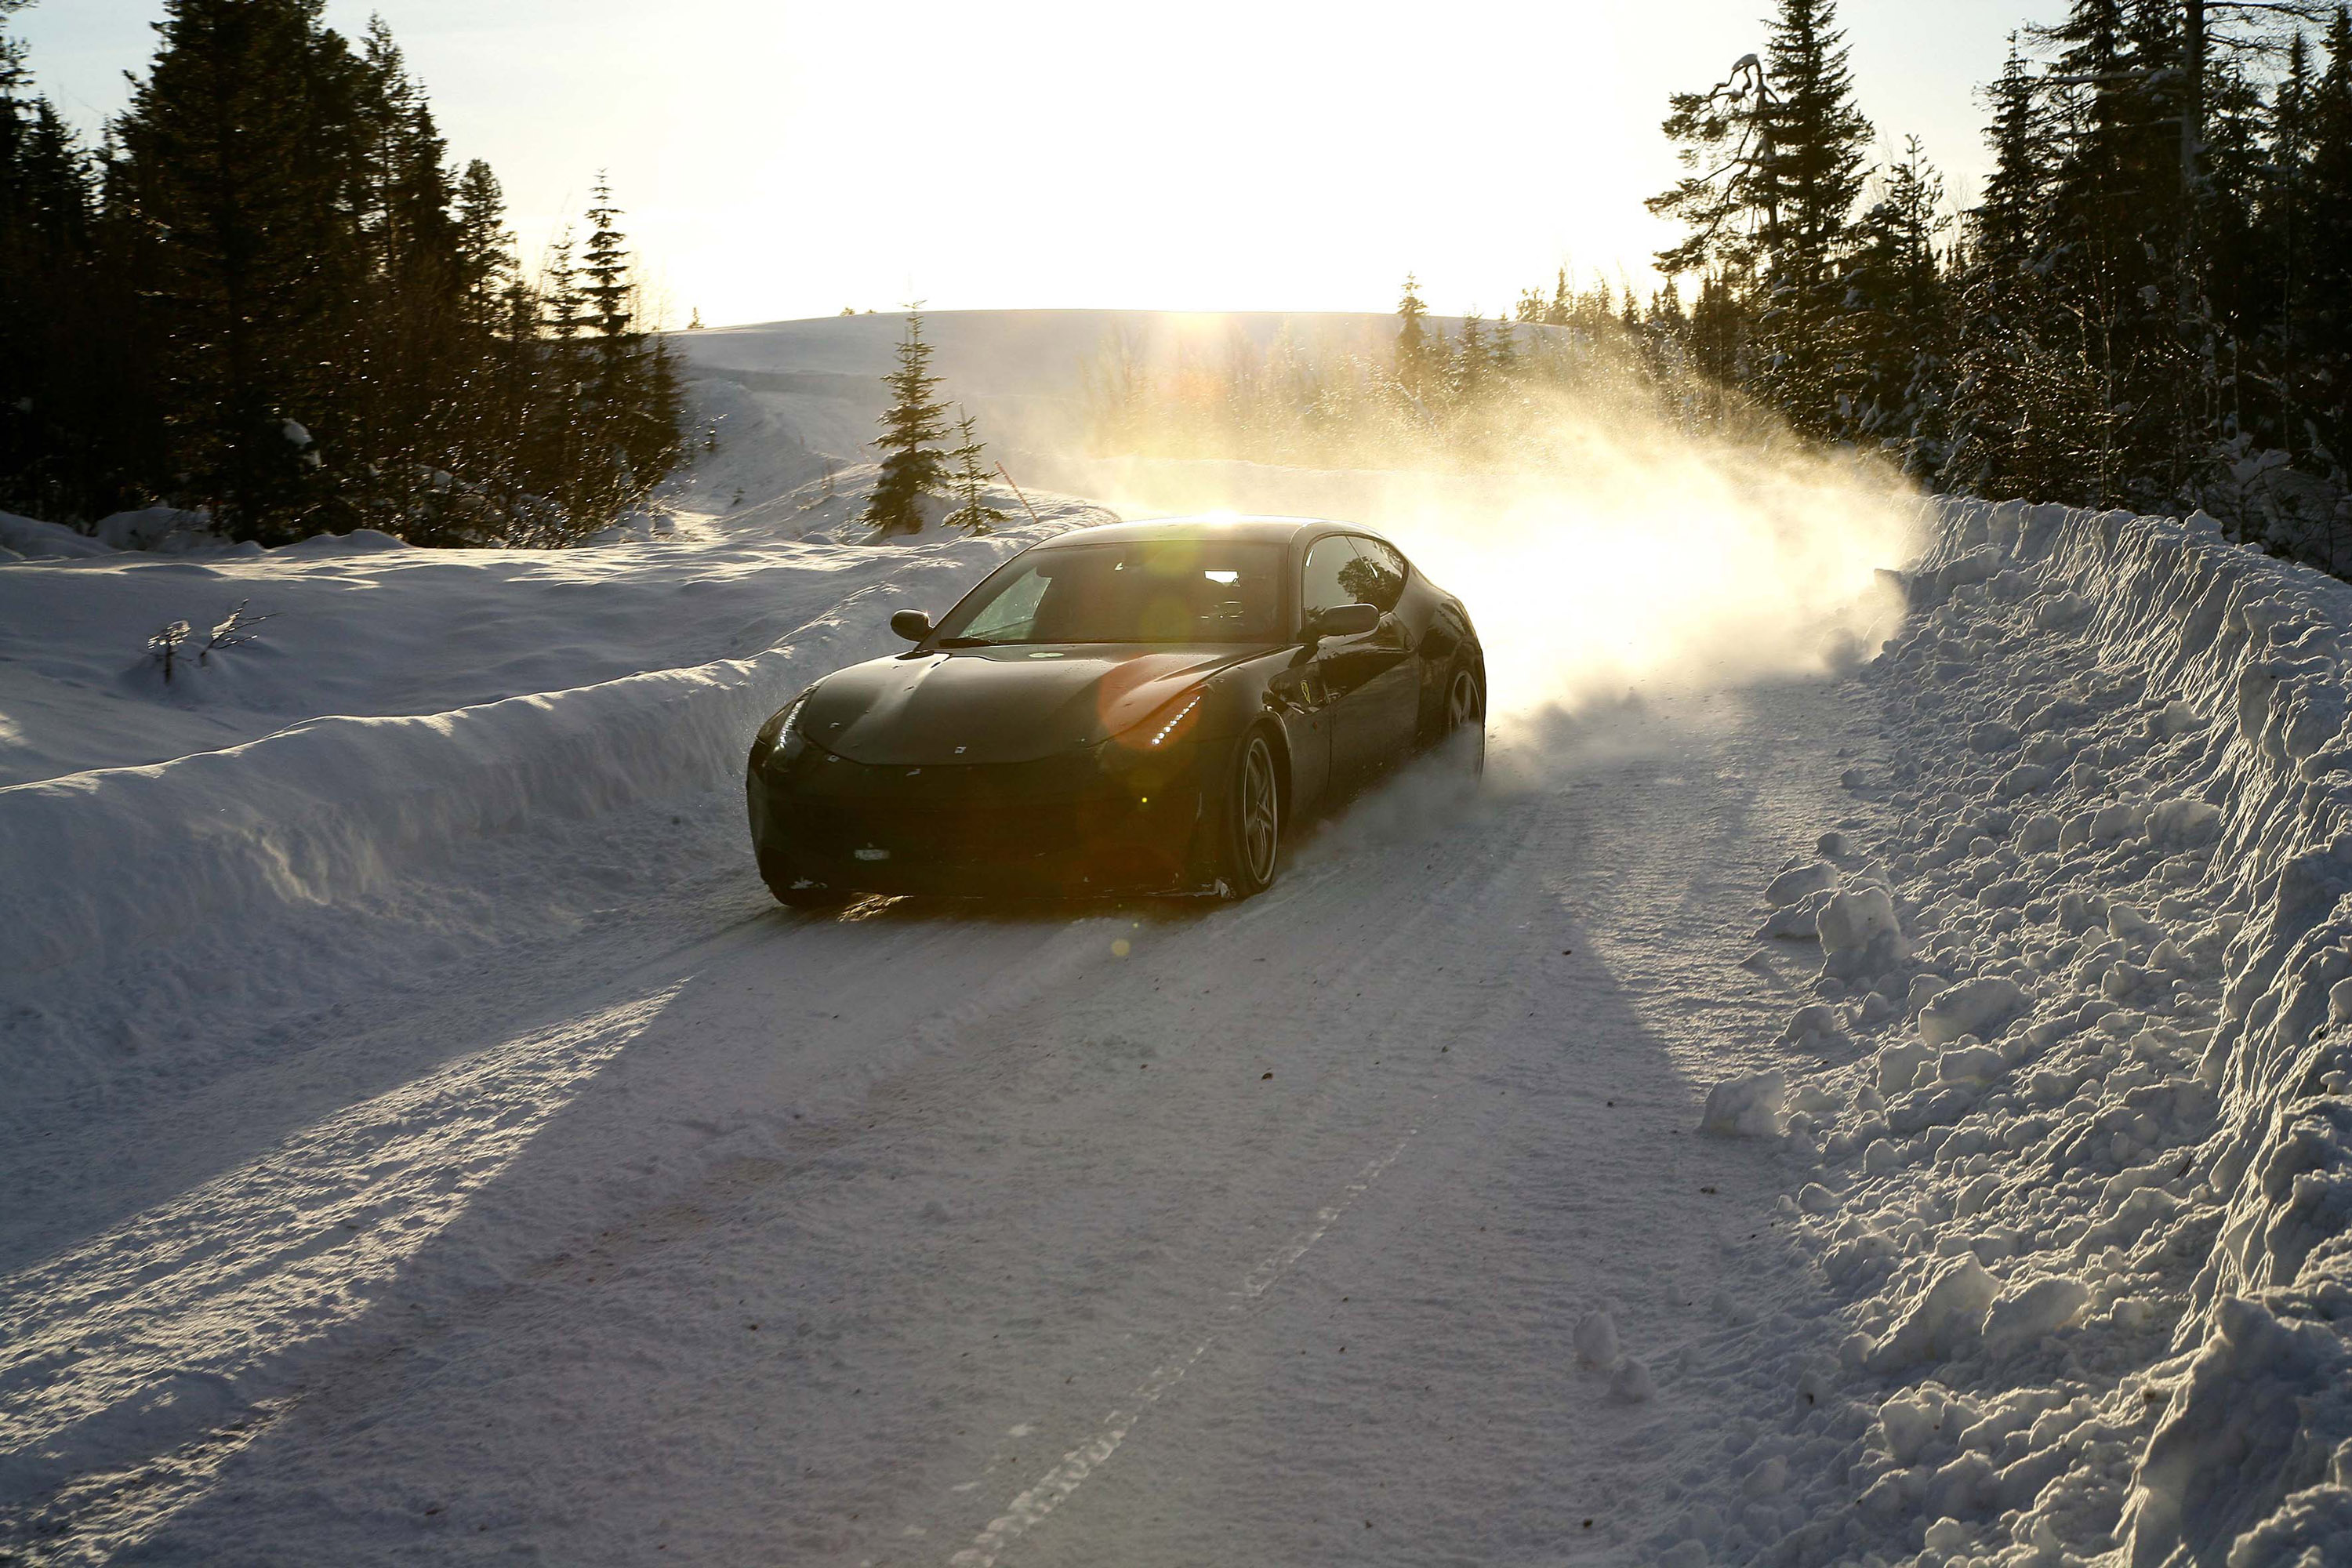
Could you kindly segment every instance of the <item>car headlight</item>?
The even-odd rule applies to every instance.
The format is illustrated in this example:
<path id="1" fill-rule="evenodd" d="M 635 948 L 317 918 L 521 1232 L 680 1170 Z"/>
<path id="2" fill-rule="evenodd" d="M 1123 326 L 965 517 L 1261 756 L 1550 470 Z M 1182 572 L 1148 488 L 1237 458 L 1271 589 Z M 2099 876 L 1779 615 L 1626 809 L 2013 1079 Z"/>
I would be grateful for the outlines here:
<path id="1" fill-rule="evenodd" d="M 1143 754 L 1161 753 L 1191 739 L 1195 730 L 1207 695 L 1205 689 L 1194 689 L 1166 704 L 1143 721 L 1113 738 L 1112 744 L 1120 750 Z"/>
<path id="2" fill-rule="evenodd" d="M 761 764 L 780 752 L 787 759 L 796 754 L 806 742 L 799 728 L 800 718 L 814 689 L 811 686 L 763 725 L 755 738 L 752 749 L 753 766 Z"/>

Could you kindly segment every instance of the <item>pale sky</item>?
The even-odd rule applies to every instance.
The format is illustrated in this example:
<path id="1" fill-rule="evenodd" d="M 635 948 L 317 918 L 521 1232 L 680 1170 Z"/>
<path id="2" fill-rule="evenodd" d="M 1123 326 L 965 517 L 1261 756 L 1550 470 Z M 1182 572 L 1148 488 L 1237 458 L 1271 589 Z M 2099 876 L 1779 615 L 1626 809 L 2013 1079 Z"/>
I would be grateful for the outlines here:
<path id="1" fill-rule="evenodd" d="M 691 308 L 714 326 L 924 301 L 933 310 L 1024 307 L 1389 310 L 1409 268 L 1435 310 L 1496 311 L 1561 264 L 1653 283 L 1647 258 L 1674 236 L 1642 207 L 1676 172 L 1659 126 L 1670 89 L 1706 86 L 1763 42 L 1769 0 L 1465 1 L 1432 7 L 1200 0 L 1185 7 L 1033 0 L 810 4 L 771 0 L 328 0 L 329 21 L 354 37 L 381 12 L 426 88 L 455 157 L 489 160 L 531 253 L 608 168 L 643 265 L 682 323 Z M 1977 89 L 1998 74 L 2011 28 L 2061 14 L 2063 0 L 1844 0 L 1859 100 L 1889 156 L 1916 132 L 1958 198 L 1971 198 L 1986 167 Z M 42 0 L 15 20 L 42 89 L 90 132 L 125 102 L 124 71 L 145 69 L 161 0 Z"/>

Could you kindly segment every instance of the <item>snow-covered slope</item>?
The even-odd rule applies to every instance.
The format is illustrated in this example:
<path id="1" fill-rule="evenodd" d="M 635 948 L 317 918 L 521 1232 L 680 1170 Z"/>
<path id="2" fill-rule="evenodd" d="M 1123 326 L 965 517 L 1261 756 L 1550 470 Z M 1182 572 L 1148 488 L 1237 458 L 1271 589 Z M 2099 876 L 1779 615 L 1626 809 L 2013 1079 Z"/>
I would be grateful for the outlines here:
<path id="1" fill-rule="evenodd" d="M 1767 889 L 1766 941 L 1822 933 L 1825 972 L 1784 1036 L 1795 1068 L 1720 1088 L 1724 1118 L 1787 1131 L 1802 1181 L 1783 1211 L 1817 1263 L 1843 1342 L 1832 1361 L 1780 1363 L 1790 1429 L 1739 1463 L 1783 1468 L 1804 1521 L 1708 1542 L 1782 1562 L 1836 1563 L 1874 1553 L 1934 1562 L 2288 1564 L 2352 1561 L 2352 763 L 2347 722 L 2352 587 L 2227 545 L 2210 525 L 2009 504 L 1954 503 L 1914 580 L 1915 620 L 1868 673 L 1887 720 L 1888 754 L 1846 782 L 1906 814 L 1891 836 L 1830 834 Z"/>
<path id="2" fill-rule="evenodd" d="M 1074 489 L 1090 468 L 1077 459 L 1088 392 L 1119 361 L 1161 368 L 1186 359 L 1215 363 L 1234 350 L 1261 355 L 1285 342 L 1326 363 L 1351 354 L 1381 359 L 1390 352 L 1394 319 L 1368 313 L 1184 313 L 1132 310 L 1003 310 L 935 313 L 923 318 L 942 397 L 973 415 L 992 454 L 1024 489 Z M 679 490 L 679 504 L 721 518 L 752 514 L 800 532 L 812 524 L 783 508 L 761 506 L 772 495 L 864 458 L 887 398 L 881 383 L 907 320 L 896 312 L 710 329 L 673 334 L 670 341 L 683 357 L 697 416 L 714 433 L 724 462 L 695 469 Z M 1432 319 L 1433 329 L 1447 328 L 1452 319 Z"/>

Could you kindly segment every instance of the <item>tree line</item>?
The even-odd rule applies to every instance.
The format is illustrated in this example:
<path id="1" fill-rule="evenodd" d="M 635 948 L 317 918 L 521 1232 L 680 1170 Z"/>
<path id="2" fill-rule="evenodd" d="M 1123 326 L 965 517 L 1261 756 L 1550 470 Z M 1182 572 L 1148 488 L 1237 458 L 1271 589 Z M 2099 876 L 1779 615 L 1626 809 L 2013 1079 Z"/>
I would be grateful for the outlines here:
<path id="1" fill-rule="evenodd" d="M 228 536 L 271 544 L 366 525 L 425 544 L 576 543 L 640 502 L 687 455 L 682 395 L 671 353 L 648 331 L 615 199 L 600 177 L 582 237 L 567 230 L 535 270 L 520 264 L 495 173 L 480 159 L 456 167 L 421 89 L 380 19 L 356 45 L 321 24 L 321 0 L 165 0 L 157 55 L 97 149 L 81 146 L 46 99 L 30 95 L 25 48 L 0 31 L 0 509 L 79 524 L 146 504 L 204 509 Z M 27 2 L 0 0 L 0 26 Z"/>
<path id="2" fill-rule="evenodd" d="M 1764 47 L 1708 89 L 1676 95 L 1666 125 L 1691 173 L 1650 205 L 1685 226 L 1686 238 L 1658 259 L 1664 271 L 1698 275 L 1712 321 L 1690 330 L 1711 375 L 1756 395 L 1808 436 L 1877 447 L 1928 484 L 1968 492 L 2172 512 L 2201 507 L 2253 537 L 2335 567 L 2352 545 L 2345 468 L 2352 454 L 2352 20 L 2344 5 L 2290 0 L 2074 0 L 2063 22 L 2014 34 L 2004 72 L 1987 90 L 1993 168 L 1977 204 L 1955 217 L 1915 141 L 1890 165 L 1867 167 L 1873 129 L 1853 104 L 1845 44 L 1830 0 L 1783 0 Z"/>
<path id="3" fill-rule="evenodd" d="M 1874 164 L 1876 132 L 1859 110 L 1833 0 L 1780 0 L 1761 46 L 1708 87 L 1674 95 L 1664 125 L 1688 174 L 1649 204 L 1684 233 L 1656 261 L 1666 283 L 1643 300 L 1629 286 L 1577 288 L 1563 270 L 1494 321 L 1473 314 L 1441 331 L 1408 277 L 1390 351 L 1337 363 L 1289 340 L 1151 366 L 1116 345 L 1094 370 L 1089 395 L 1099 438 L 1124 450 L 1372 464 L 1539 457 L 1562 450 L 1554 391 L 1597 408 L 1639 397 L 1685 428 L 1865 449 L 1933 489 L 2163 512 L 2206 509 L 2241 537 L 2343 573 L 2352 563 L 2352 21 L 2343 5 L 2294 0 L 2074 0 L 2063 22 L 2015 34 L 2004 71 L 1984 89 L 1993 168 L 1976 203 L 1957 213 L 1915 138 Z"/>

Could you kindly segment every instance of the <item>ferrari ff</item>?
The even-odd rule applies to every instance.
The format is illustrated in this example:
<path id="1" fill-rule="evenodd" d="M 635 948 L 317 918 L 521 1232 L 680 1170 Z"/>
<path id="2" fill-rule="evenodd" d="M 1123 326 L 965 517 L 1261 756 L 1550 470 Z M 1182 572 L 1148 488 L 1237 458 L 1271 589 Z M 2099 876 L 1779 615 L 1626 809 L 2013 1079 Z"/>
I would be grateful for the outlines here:
<path id="1" fill-rule="evenodd" d="M 1095 526 L 1061 534 L 1006 560 L 934 624 L 923 611 L 899 610 L 889 623 L 913 647 L 833 673 L 802 692 L 760 728 L 750 751 L 747 787 L 751 833 L 762 879 L 785 905 L 818 908 L 863 894 L 1208 893 L 1246 899 L 1275 881 L 1293 825 L 1416 752 L 1454 738 L 1473 768 L 1483 766 L 1486 664 L 1467 610 L 1378 534 L 1345 523 L 1296 519 L 1188 520 Z"/>

